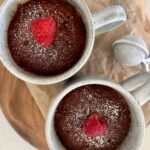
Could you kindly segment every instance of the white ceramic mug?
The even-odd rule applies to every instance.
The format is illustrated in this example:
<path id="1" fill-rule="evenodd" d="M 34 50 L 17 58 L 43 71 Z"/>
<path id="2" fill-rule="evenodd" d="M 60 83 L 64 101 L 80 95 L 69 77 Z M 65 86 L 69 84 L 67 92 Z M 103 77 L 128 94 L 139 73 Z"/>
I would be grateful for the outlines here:
<path id="1" fill-rule="evenodd" d="M 81 86 L 86 85 L 94 84 L 103 85 L 110 87 L 118 91 L 125 99 L 129 107 L 131 114 L 131 124 L 129 132 L 126 138 L 122 144 L 119 148 L 119 150 L 136 150 L 140 149 L 140 147 L 143 141 L 145 129 L 145 125 L 144 116 L 142 111 L 141 106 L 149 100 L 150 100 L 150 73 L 146 72 L 136 75 L 121 83 L 120 85 L 103 77 L 87 76 L 76 78 L 64 88 L 63 89 L 53 100 L 49 109 L 46 125 L 45 131 L 47 142 L 49 146 L 50 150 L 66 150 L 66 148 L 62 145 L 57 136 L 55 132 L 54 125 L 54 116 L 57 108 L 60 102 L 63 98 L 66 95 L 73 90 Z"/>
<path id="2" fill-rule="evenodd" d="M 95 35 L 98 35 L 110 30 L 111 30 L 117 27 L 126 21 L 126 14 L 124 8 L 118 5 L 115 5 L 105 9 L 96 12 L 92 14 L 91 13 L 89 9 L 83 0 L 68 0 L 68 2 L 72 4 L 80 13 L 82 17 L 86 27 L 87 35 L 87 39 L 85 49 L 83 54 L 79 60 L 72 68 L 65 72 L 61 74 L 54 76 L 47 76 L 49 77 L 35 75 L 24 70 L 16 64 L 11 56 L 8 46 L 7 41 L 7 30 L 11 20 L 13 17 L 16 11 L 17 7 L 18 4 L 27 2 L 29 0 L 5 0 L 1 6 L 0 9 L 0 59 L 7 69 L 13 74 L 17 77 L 27 82 L 29 82 L 35 84 L 52 84 L 60 82 L 65 80 L 72 76 L 76 73 L 84 66 L 88 59 L 92 51 L 93 46 L 95 38 Z"/>

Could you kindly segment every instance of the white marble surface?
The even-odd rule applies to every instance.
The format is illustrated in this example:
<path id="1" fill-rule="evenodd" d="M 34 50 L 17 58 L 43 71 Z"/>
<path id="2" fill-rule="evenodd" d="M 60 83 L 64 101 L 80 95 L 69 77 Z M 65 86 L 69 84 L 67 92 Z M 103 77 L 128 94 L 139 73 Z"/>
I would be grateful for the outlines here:
<path id="1" fill-rule="evenodd" d="M 29 144 L 20 137 L 9 124 L 5 118 L 5 117 L 2 112 L 0 109 L 0 150 L 37 150 Z M 150 126 L 148 129 L 147 127 L 146 134 L 144 140 L 143 146 L 142 146 L 141 150 L 150 150 Z M 150 4 L 150 0 L 148 1 L 149 2 L 148 7 L 150 13 Z"/>

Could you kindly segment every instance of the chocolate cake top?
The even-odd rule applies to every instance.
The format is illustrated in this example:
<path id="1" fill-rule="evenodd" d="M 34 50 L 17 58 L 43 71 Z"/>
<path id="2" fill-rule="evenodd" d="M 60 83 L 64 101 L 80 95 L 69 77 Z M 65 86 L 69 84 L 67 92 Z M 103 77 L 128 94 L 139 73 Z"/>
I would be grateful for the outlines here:
<path id="1" fill-rule="evenodd" d="M 12 56 L 17 64 L 24 69 L 32 73 L 39 75 L 49 76 L 63 73 L 68 70 L 75 65 L 80 58 L 84 50 L 86 42 L 86 29 L 81 16 L 72 5 L 65 0 L 31 0 L 23 4 L 18 5 L 17 11 L 11 22 L 9 26 L 8 33 L 8 45 Z M 51 24 L 51 28 L 48 27 L 48 22 L 48 18 L 54 18 L 52 23 L 56 22 L 56 32 L 55 29 L 55 24 Z M 34 24 L 34 27 L 39 28 L 38 30 L 32 30 L 32 24 Z M 39 25 L 39 22 L 47 19 L 46 23 L 44 22 Z M 45 45 L 40 43 L 39 41 L 45 42 Z M 50 40 L 50 37 L 52 41 L 45 41 Z M 34 37 L 36 33 L 36 38 Z M 39 19 L 40 21 L 36 21 Z"/>
<path id="2" fill-rule="evenodd" d="M 131 121 L 129 108 L 123 96 L 122 96 L 115 90 L 105 86 L 97 85 L 86 85 L 88 86 L 83 86 L 74 90 L 65 96 L 62 100 L 57 109 L 55 116 L 55 126 L 56 132 L 62 143 L 68 150 L 115 150 L 121 145 L 128 133 Z M 98 119 L 103 118 L 103 122 L 92 122 L 92 117 L 98 117 Z M 86 132 L 84 132 L 83 128 L 84 126 L 87 127 Z M 95 136 L 95 133 L 98 131 L 100 134 Z M 99 115 L 100 117 L 96 116 Z M 86 126 L 85 125 L 86 122 Z"/>

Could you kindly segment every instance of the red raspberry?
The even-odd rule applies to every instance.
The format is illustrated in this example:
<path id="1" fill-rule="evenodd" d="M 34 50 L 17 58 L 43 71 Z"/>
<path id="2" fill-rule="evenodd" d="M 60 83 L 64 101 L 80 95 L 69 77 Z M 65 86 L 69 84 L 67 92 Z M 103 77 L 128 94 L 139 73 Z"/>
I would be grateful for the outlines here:
<path id="1" fill-rule="evenodd" d="M 83 125 L 82 130 L 86 136 L 93 137 L 99 136 L 104 134 L 108 129 L 107 123 L 106 122 L 103 117 L 98 114 L 98 113 L 95 112 L 89 116 L 85 121 Z"/>
<path id="2" fill-rule="evenodd" d="M 33 20 L 32 20 L 31 24 L 31 28 L 33 36 L 35 37 L 36 41 L 44 47 L 47 47 L 51 45 L 54 39 L 54 38 L 56 31 L 56 23 L 55 19 L 51 17 L 46 17 L 48 18 L 41 18 Z"/>

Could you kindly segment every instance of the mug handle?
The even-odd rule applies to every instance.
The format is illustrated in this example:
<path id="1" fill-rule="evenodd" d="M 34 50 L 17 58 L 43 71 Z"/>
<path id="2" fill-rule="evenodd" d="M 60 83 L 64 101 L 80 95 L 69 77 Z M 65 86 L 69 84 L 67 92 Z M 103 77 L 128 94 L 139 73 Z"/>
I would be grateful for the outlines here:
<path id="1" fill-rule="evenodd" d="M 124 23 L 127 19 L 127 16 L 125 10 L 122 6 L 118 5 L 113 5 L 107 8 L 102 9 L 93 13 L 93 18 L 95 30 L 96 35 L 99 35 L 106 32 L 114 29 L 118 27 Z"/>
<path id="2" fill-rule="evenodd" d="M 142 107 L 146 102 L 148 102 L 150 99 L 150 72 L 143 72 L 141 73 L 131 77 L 130 78 L 126 80 L 121 83 L 122 87 L 131 93 Z"/>

